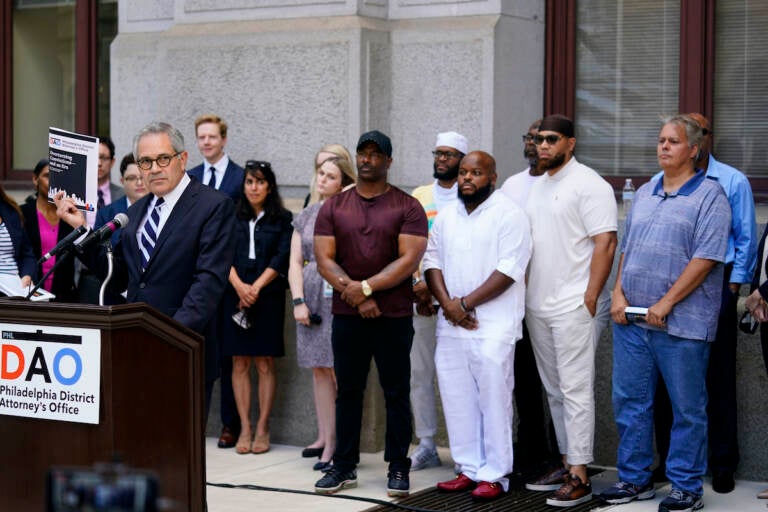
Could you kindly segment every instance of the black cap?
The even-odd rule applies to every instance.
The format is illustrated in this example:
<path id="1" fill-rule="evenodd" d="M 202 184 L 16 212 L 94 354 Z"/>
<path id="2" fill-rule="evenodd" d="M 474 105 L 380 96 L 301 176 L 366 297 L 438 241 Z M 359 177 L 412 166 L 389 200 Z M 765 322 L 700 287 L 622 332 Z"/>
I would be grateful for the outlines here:
<path id="1" fill-rule="evenodd" d="M 383 133 L 377 130 L 373 130 L 365 133 L 360 136 L 356 149 L 359 150 L 368 142 L 373 142 L 378 146 L 381 151 L 387 155 L 387 157 L 391 157 L 392 153 L 392 147 L 390 138 Z"/>
<path id="2" fill-rule="evenodd" d="M 570 138 L 574 137 L 574 126 L 572 120 L 565 116 L 558 114 L 547 116 L 543 119 L 539 127 L 539 132 L 548 131 L 554 131 L 563 135 L 566 137 Z"/>

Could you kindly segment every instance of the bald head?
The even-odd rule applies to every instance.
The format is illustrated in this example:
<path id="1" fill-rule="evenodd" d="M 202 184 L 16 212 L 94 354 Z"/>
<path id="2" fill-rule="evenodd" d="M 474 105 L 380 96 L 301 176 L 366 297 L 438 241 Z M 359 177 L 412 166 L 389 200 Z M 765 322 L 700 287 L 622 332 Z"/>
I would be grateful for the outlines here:
<path id="1" fill-rule="evenodd" d="M 470 212 L 489 197 L 493 190 L 497 179 L 495 159 L 488 153 L 481 151 L 472 151 L 463 158 L 460 164 L 458 182 L 458 192 L 459 198 L 465 205 L 468 212 Z"/>
<path id="2" fill-rule="evenodd" d="M 481 167 L 488 171 L 491 174 L 496 175 L 496 163 L 493 156 L 486 152 L 477 150 L 469 153 L 462 159 L 461 165 L 463 166 L 466 161 L 469 166 Z"/>

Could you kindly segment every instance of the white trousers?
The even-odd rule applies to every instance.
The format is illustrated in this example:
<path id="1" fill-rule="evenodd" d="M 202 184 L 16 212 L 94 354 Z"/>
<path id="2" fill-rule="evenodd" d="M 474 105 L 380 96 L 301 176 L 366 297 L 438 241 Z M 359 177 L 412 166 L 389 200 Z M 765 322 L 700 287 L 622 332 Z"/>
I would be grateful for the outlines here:
<path id="1" fill-rule="evenodd" d="M 461 468 L 463 474 L 474 481 L 499 482 L 507 491 L 510 483 L 505 476 L 513 471 L 513 421 L 514 353 L 515 345 L 507 340 L 485 339 L 464 339 L 442 336 L 438 339 L 435 357 L 439 385 L 446 421 L 452 458 Z"/>
<path id="2" fill-rule="evenodd" d="M 594 381 L 595 377 L 595 352 L 605 314 L 605 304 L 601 304 L 595 318 L 591 317 L 584 304 L 570 312 L 547 318 L 537 317 L 532 311 L 526 311 L 526 320 L 539 373 L 547 395 L 560 453 L 567 456 L 567 462 L 573 466 L 592 463 L 595 425 Z"/>
<path id="3" fill-rule="evenodd" d="M 410 355 L 411 367 L 411 387 L 410 396 L 414 420 L 415 434 L 420 439 L 424 437 L 435 437 L 437 430 L 436 394 L 435 378 L 436 376 L 435 365 L 436 332 L 437 314 L 429 317 L 414 314 L 413 318 L 414 336 Z"/>

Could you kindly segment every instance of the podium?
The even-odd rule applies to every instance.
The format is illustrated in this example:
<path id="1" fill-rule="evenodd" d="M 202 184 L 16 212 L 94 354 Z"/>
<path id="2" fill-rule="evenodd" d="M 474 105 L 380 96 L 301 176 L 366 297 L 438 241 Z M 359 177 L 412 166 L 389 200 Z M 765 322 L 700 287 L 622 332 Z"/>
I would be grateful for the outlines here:
<path id="1" fill-rule="evenodd" d="M 203 337 L 143 303 L 104 307 L 78 304 L 35 303 L 0 298 L 0 322 L 25 326 L 52 326 L 98 329 L 101 335 L 101 362 L 99 424 L 89 424 L 0 415 L 0 493 L 3 510 L 41 512 L 45 506 L 45 477 L 50 466 L 91 466 L 97 462 L 110 462 L 116 454 L 124 464 L 136 469 L 154 471 L 158 477 L 161 495 L 172 500 L 172 510 L 201 512 L 205 509 L 204 362 Z"/>

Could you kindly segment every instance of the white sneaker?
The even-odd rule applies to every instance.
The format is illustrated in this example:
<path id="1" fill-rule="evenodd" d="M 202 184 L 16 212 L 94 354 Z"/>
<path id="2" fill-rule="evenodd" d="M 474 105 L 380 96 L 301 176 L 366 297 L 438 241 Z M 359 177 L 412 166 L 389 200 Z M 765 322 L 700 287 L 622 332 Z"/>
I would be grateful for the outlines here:
<path id="1" fill-rule="evenodd" d="M 417 471 L 422 469 L 441 466 L 442 464 L 436 449 L 429 449 L 423 446 L 419 445 L 410 456 L 411 460 L 411 471 Z"/>

